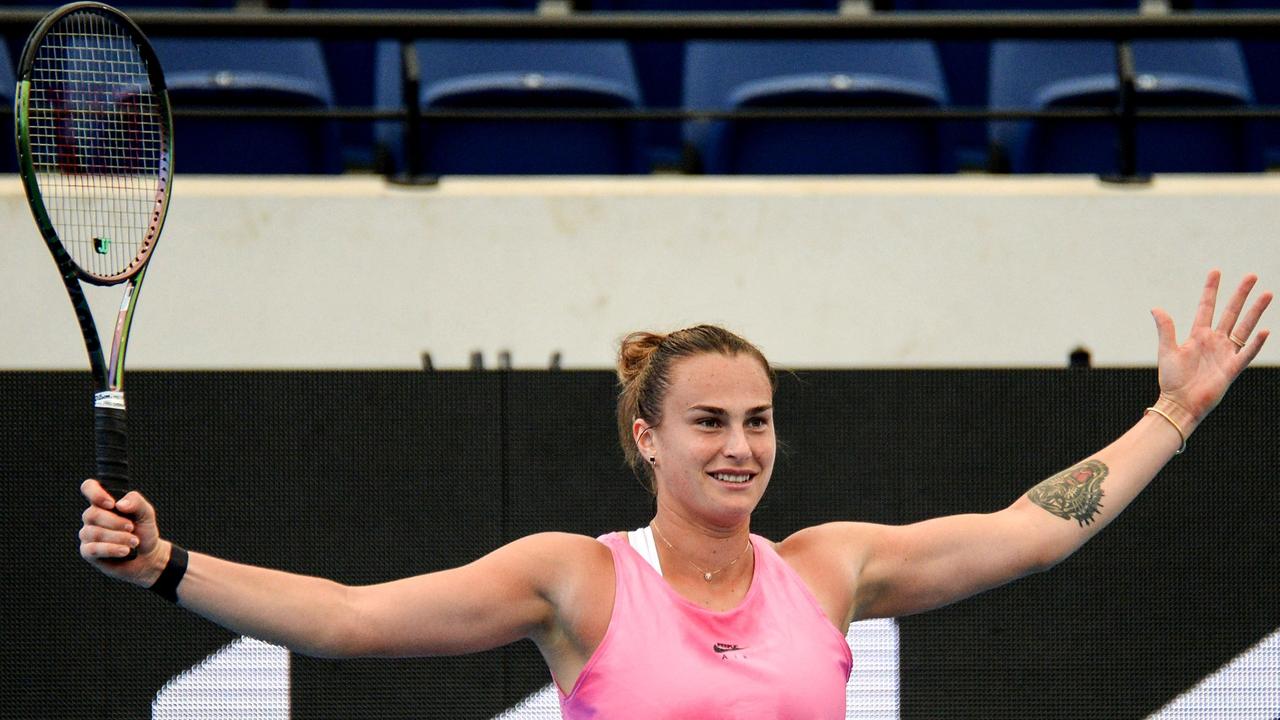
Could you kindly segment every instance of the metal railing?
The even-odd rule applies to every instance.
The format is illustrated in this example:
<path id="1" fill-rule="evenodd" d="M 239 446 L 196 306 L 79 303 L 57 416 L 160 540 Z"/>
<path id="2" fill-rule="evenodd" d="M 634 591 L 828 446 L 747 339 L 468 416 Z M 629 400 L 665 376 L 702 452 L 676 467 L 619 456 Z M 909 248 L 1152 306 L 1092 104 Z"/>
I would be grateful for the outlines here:
<path id="1" fill-rule="evenodd" d="M 1047 38 L 1128 40 L 1156 38 L 1280 38 L 1280 12 L 1181 12 L 1162 15 L 1096 12 L 930 13 L 907 11 L 861 15 L 806 13 L 787 14 L 709 13 L 573 13 L 565 15 L 544 15 L 529 13 L 469 13 L 263 10 L 237 9 L 225 11 L 136 11 L 129 14 L 148 34 L 196 37 L 309 37 L 332 40 L 450 38 L 506 38 L 557 39 L 619 38 L 636 40 L 723 39 L 794 39 L 801 40 L 921 38 L 944 40 L 1014 38 L 1041 39 Z M 0 33 L 20 34 L 32 28 L 45 12 L 37 9 L 0 9 Z"/>
<path id="2" fill-rule="evenodd" d="M 224 11 L 136 11 L 129 14 L 148 34 L 159 36 L 206 37 L 301 37 L 328 40 L 398 40 L 402 45 L 402 69 L 406 71 L 406 94 L 413 91 L 412 41 L 419 39 L 575 39 L 680 40 L 700 39 L 873 40 L 919 38 L 935 40 L 1052 39 L 1098 39 L 1115 42 L 1119 102 L 1113 108 L 1064 108 L 1044 110 L 978 107 L 919 108 L 905 107 L 831 109 L 765 108 L 726 110 L 697 108 L 565 109 L 421 109 L 414 94 L 407 94 L 400 108 L 340 107 L 321 109 L 281 108 L 174 108 L 178 117 L 225 119 L 267 119 L 405 122 L 410 145 L 416 140 L 420 120 L 494 120 L 710 121 L 719 120 L 861 120 L 914 119 L 940 122 L 970 120 L 1116 120 L 1120 131 L 1118 179 L 1136 179 L 1135 123 L 1145 119 L 1280 119 L 1280 106 L 1209 108 L 1137 107 L 1131 40 L 1181 38 L 1280 39 L 1280 12 L 1172 12 L 1164 15 L 1123 12 L 1028 12 L 932 13 L 908 11 L 861 14 L 783 13 L 578 13 L 551 15 L 519 12 L 477 13 L 265 10 L 237 9 Z M 46 9 L 0 9 L 0 33 L 18 37 L 42 19 Z"/>

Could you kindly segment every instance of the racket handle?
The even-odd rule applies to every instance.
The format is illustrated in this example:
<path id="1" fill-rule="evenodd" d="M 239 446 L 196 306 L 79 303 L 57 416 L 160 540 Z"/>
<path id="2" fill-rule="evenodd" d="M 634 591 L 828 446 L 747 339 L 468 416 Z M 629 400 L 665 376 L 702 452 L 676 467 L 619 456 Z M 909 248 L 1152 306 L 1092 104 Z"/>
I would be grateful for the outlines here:
<path id="1" fill-rule="evenodd" d="M 94 411 L 96 463 L 96 477 L 106 491 L 116 500 L 122 498 L 130 489 L 127 447 L 127 427 L 123 392 L 111 391 L 96 393 Z M 124 560 L 130 560 L 138 556 L 135 548 Z"/>

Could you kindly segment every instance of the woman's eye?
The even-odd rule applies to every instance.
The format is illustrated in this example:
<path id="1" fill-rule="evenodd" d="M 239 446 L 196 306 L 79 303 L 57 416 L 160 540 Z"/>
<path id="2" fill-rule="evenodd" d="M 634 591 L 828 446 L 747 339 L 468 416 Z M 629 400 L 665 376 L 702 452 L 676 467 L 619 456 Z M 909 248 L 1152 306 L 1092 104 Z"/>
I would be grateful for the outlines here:
<path id="1" fill-rule="evenodd" d="M 711 428 L 718 427 L 720 422 L 714 418 L 702 418 L 696 421 L 699 426 Z"/>
<path id="2" fill-rule="evenodd" d="M 756 417 L 758 418 L 753 418 L 748 421 L 749 426 L 757 429 L 766 427 L 768 424 L 768 420 L 764 418 Z"/>

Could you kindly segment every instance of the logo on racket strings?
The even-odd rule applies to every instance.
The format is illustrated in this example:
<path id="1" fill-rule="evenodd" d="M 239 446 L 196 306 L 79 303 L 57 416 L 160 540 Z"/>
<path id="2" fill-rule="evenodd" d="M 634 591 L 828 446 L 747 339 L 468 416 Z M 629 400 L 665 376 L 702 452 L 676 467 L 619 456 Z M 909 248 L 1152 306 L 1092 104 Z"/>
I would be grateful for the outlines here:
<path id="1" fill-rule="evenodd" d="M 108 253 L 111 242 L 110 237 L 95 237 L 93 241 L 94 243 L 94 249 L 98 254 L 105 255 Z"/>

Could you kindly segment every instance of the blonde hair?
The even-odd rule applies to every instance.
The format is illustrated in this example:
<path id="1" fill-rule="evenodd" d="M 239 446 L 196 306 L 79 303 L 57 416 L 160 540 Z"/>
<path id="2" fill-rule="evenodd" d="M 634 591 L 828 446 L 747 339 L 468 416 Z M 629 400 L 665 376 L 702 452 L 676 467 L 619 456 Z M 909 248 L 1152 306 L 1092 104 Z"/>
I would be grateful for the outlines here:
<path id="1" fill-rule="evenodd" d="M 657 426 L 661 421 L 662 400 L 670 386 L 670 370 L 675 363 L 684 358 L 707 353 L 717 353 L 728 356 L 747 354 L 758 360 L 766 373 L 772 390 L 776 390 L 777 381 L 775 372 L 761 351 L 745 339 L 723 328 L 712 325 L 700 325 L 664 334 L 643 331 L 632 332 L 621 341 L 617 364 L 620 387 L 617 403 L 617 417 L 619 440 L 627 462 L 650 493 L 654 493 L 652 470 L 641 455 L 632 432 L 635 419 L 643 419 L 651 426 Z"/>

